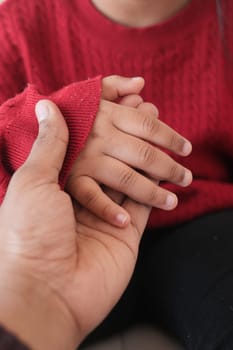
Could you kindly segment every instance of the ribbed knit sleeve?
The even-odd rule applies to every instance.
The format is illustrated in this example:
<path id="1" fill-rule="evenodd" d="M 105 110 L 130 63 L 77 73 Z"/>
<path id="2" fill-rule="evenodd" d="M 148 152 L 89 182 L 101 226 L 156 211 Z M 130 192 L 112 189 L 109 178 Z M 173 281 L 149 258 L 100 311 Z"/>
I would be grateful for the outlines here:
<path id="1" fill-rule="evenodd" d="M 23 163 L 26 159 L 30 151 L 38 132 L 38 124 L 35 115 L 35 104 L 41 99 L 47 98 L 56 103 L 65 117 L 69 130 L 69 143 L 66 158 L 60 176 L 60 183 L 62 187 L 64 186 L 67 176 L 78 154 L 84 145 L 91 128 L 98 109 L 101 89 L 101 79 L 99 77 L 85 81 L 72 84 L 48 96 L 41 95 L 34 86 L 30 85 L 26 88 L 24 92 L 9 100 L 0 107 L 0 148 L 1 152 L 0 175 L 0 201 L 2 201 L 9 181 L 11 176 Z"/>
<path id="2" fill-rule="evenodd" d="M 18 338 L 11 333 L 6 330 L 2 327 L 0 325 L 0 350 L 30 350 L 27 346 L 22 343 L 21 342 Z"/>

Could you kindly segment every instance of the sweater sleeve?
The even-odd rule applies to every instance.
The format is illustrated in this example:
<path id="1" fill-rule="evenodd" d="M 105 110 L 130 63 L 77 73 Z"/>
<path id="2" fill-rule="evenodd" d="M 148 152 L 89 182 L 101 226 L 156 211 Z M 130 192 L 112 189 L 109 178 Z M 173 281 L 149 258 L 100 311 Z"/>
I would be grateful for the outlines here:
<path id="1" fill-rule="evenodd" d="M 25 161 L 31 149 L 33 143 L 38 133 L 38 125 L 34 109 L 37 102 L 41 99 L 47 98 L 57 104 L 66 120 L 69 130 L 69 143 L 66 156 L 60 176 L 60 185 L 64 188 L 67 176 L 78 154 L 84 145 L 90 131 L 98 109 L 100 99 L 101 87 L 101 78 L 97 77 L 85 81 L 71 84 L 55 92 L 48 96 L 41 95 L 33 85 L 29 85 L 22 93 L 4 103 L 0 108 L 0 203 L 3 199 L 11 176 Z"/>
<path id="2" fill-rule="evenodd" d="M 7 330 L 0 326 L 0 350 L 30 350 L 27 346 L 22 343 L 21 342 L 18 338 L 11 333 L 7 331 Z"/>

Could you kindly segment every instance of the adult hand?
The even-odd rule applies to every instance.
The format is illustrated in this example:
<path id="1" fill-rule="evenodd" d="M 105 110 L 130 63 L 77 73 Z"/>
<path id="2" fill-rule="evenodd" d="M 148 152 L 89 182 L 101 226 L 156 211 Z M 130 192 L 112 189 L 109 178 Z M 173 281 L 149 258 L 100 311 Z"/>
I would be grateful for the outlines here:
<path id="1" fill-rule="evenodd" d="M 74 349 L 91 330 L 100 323 L 117 301 L 127 285 L 134 269 L 140 240 L 151 209 L 126 198 L 121 205 L 130 214 L 131 222 L 126 228 L 121 229 L 110 225 L 95 216 L 85 209 L 80 209 L 72 203 L 70 196 L 59 188 L 58 177 L 65 155 L 68 139 L 68 131 L 63 118 L 56 106 L 47 101 L 40 101 L 35 111 L 40 120 L 38 137 L 25 164 L 15 173 L 9 185 L 7 193 L 0 209 L 0 252 L 1 256 L 0 277 L 0 323 L 14 332 L 26 343 L 36 350 L 65 350 Z"/>
<path id="2" fill-rule="evenodd" d="M 145 82 L 142 78 L 128 78 L 113 76 L 103 79 L 103 86 L 102 97 L 96 119 L 85 146 L 78 156 L 67 182 L 67 190 L 81 205 L 87 208 L 101 218 L 114 225 L 122 227 L 126 226 L 130 219 L 128 213 L 111 200 L 103 190 L 102 186 L 106 186 L 118 191 L 143 204 L 167 210 L 175 209 L 178 201 L 176 195 L 160 187 L 157 183 L 162 180 L 174 183 L 181 186 L 188 186 L 192 180 L 191 172 L 178 163 L 160 149 L 166 149 L 181 156 L 186 156 L 190 153 L 192 148 L 190 142 L 158 119 L 158 109 L 150 103 L 144 103 L 139 94 Z"/>

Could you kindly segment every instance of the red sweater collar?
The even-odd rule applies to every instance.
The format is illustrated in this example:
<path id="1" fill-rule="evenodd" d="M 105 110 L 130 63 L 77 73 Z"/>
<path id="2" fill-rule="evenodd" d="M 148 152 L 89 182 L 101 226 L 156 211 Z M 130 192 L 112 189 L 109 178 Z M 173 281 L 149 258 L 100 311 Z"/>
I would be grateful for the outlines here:
<path id="1" fill-rule="evenodd" d="M 170 43 L 179 41 L 194 33 L 198 33 L 198 29 L 206 19 L 206 12 L 216 15 L 215 6 L 215 0 L 192 0 L 184 8 L 171 18 L 161 23 L 143 28 L 130 28 L 112 21 L 109 19 L 96 9 L 91 0 L 75 0 L 78 8 L 79 25 L 85 28 L 86 34 L 87 36 L 89 32 L 93 38 L 93 32 L 96 32 L 96 41 L 103 40 L 105 45 L 108 43 L 111 45 L 116 45 L 120 48 L 134 48 L 137 50 L 145 46 L 150 48 L 153 46 L 157 48 L 166 46 Z"/>

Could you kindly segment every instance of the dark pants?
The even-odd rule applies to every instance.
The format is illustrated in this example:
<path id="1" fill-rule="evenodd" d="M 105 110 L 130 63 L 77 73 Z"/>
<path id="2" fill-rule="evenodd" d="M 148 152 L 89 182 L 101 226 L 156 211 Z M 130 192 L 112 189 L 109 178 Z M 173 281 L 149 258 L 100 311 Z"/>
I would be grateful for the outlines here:
<path id="1" fill-rule="evenodd" d="M 125 329 L 133 324 L 144 323 L 154 324 L 178 338 L 184 345 L 186 349 L 199 350 L 233 350 L 233 209 L 222 212 L 204 216 L 193 221 L 173 228 L 160 230 L 156 232 L 148 229 L 145 233 L 141 245 L 139 259 L 131 282 L 118 304 L 107 318 L 88 339 L 87 343 L 105 337 Z"/>

